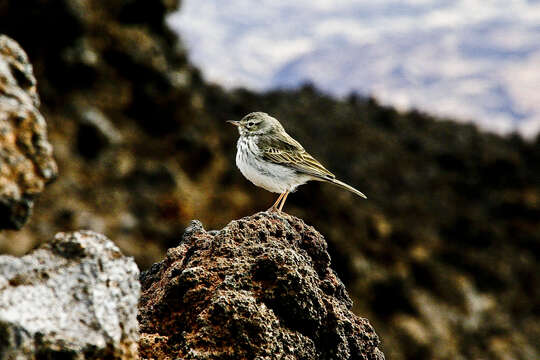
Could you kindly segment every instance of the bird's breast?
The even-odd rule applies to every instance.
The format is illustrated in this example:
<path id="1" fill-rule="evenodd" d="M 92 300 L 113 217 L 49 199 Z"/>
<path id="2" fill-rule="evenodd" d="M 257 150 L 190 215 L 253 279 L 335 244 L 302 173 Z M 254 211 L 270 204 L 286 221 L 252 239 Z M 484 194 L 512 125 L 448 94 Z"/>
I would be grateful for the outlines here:
<path id="1" fill-rule="evenodd" d="M 246 137 L 240 137 L 237 144 L 236 164 L 244 176 L 253 182 L 258 178 L 260 174 L 264 172 L 263 164 L 261 164 L 262 158 L 260 150 L 258 149 L 255 140 L 257 139 L 250 139 Z"/>
<path id="2" fill-rule="evenodd" d="M 309 180 L 309 177 L 300 176 L 292 169 L 286 166 L 276 164 L 264 159 L 262 152 L 257 145 L 257 140 L 255 136 L 249 137 L 240 137 L 237 144 L 237 149 L 236 162 L 237 166 L 243 175 L 254 184 L 267 190 L 272 192 L 281 193 L 285 191 L 291 191 L 299 185 Z"/>

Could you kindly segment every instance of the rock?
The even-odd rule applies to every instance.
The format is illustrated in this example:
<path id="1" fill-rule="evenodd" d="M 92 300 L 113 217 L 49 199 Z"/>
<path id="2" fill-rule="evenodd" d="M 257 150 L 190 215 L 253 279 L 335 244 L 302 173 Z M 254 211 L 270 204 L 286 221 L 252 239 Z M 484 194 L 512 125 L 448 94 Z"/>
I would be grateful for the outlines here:
<path id="1" fill-rule="evenodd" d="M 272 214 L 263 212 L 230 223 L 219 232 L 206 232 L 199 221 L 193 221 L 186 231 L 179 246 L 168 250 L 166 258 L 141 275 L 142 291 L 139 320 L 141 328 L 140 355 L 145 359 L 327 359 L 385 359 L 379 348 L 380 340 L 366 318 L 360 318 L 351 312 L 352 303 L 343 284 L 331 268 L 326 241 L 319 233 L 299 219 L 285 214 Z"/>
<path id="2" fill-rule="evenodd" d="M 47 139 L 46 122 L 38 110 L 40 104 L 32 68 L 25 53 L 17 43 L 6 36 L 0 35 L 0 228 L 17 229 L 22 227 L 30 215 L 33 205 L 33 199 L 43 191 L 45 185 L 54 179 L 57 174 L 57 167 L 52 155 L 52 147 Z"/>
<path id="3" fill-rule="evenodd" d="M 114 125 L 106 115 L 98 109 L 91 107 L 90 108 L 84 107 L 79 112 L 79 126 L 77 134 L 77 146 L 79 154 L 91 159 L 95 158 L 108 146 L 120 144 L 122 140 L 122 134 L 116 129 Z"/>
<path id="4" fill-rule="evenodd" d="M 140 292 L 138 279 L 139 271 L 133 260 L 124 256 L 114 244 L 104 236 L 90 231 L 82 231 L 70 233 L 60 233 L 52 240 L 31 253 L 20 258 L 0 255 L 0 359 L 135 359 L 137 355 L 138 327 L 136 320 L 136 308 Z"/>

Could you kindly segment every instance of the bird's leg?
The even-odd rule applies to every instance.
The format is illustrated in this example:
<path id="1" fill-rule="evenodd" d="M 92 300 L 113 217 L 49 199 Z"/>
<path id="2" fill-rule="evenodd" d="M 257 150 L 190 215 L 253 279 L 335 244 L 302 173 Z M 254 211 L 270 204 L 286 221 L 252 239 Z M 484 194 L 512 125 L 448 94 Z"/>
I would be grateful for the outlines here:
<path id="1" fill-rule="evenodd" d="M 281 194 L 280 195 L 276 201 L 272 206 L 272 207 L 267 210 L 271 212 L 279 211 L 278 208 L 278 206 L 281 200 L 285 194 L 287 192 L 285 192 Z"/>
<path id="2" fill-rule="evenodd" d="M 284 194 L 283 199 L 282 197 L 281 203 L 278 209 L 281 212 L 285 202 L 288 196 L 289 192 L 290 191 L 286 191 Z"/>

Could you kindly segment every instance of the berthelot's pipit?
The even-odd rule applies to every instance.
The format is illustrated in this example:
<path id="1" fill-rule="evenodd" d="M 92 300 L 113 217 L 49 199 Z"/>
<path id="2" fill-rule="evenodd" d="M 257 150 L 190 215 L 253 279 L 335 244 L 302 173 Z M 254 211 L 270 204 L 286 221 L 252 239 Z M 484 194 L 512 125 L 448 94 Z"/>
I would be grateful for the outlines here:
<path id="1" fill-rule="evenodd" d="M 244 176 L 254 184 L 271 192 L 280 193 L 279 197 L 269 210 L 274 211 L 281 211 L 289 193 L 293 191 L 299 186 L 311 180 L 322 181 L 336 185 L 352 192 L 361 197 L 366 198 L 363 193 L 335 178 L 336 177 L 308 153 L 304 149 L 301 144 L 288 135 L 279 121 L 263 112 L 254 112 L 247 115 L 239 121 L 227 121 L 237 127 L 240 135 L 237 144 L 236 164 Z"/>

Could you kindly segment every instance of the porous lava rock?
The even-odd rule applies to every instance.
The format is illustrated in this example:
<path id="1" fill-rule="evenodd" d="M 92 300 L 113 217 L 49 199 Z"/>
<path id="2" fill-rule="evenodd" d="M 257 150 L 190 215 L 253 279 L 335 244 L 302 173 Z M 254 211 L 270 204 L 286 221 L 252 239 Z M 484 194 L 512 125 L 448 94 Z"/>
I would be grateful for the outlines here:
<path id="1" fill-rule="evenodd" d="M 344 286 L 330 266 L 330 260 L 325 239 L 316 230 L 299 219 L 285 214 L 261 212 L 232 222 L 220 231 L 206 231 L 199 221 L 193 221 L 184 234 L 179 246 L 168 250 L 166 258 L 141 275 L 142 293 L 139 309 L 139 320 L 141 328 L 140 356 L 147 359 L 385 359 L 379 348 L 379 339 L 368 320 L 357 316 L 351 312 L 352 303 Z"/>
<path id="2" fill-rule="evenodd" d="M 36 88 L 36 81 L 34 77 L 32 68 L 24 51 L 15 41 L 4 35 L 0 35 L 0 228 L 17 229 L 21 228 L 31 214 L 34 198 L 43 191 L 45 184 L 53 180 L 57 174 L 57 167 L 52 155 L 52 148 L 47 138 L 46 122 L 38 110 L 40 103 Z"/>
<path id="3" fill-rule="evenodd" d="M 136 316 L 136 308 L 140 293 L 139 272 L 133 258 L 124 257 L 116 245 L 104 236 L 90 231 L 57 234 L 54 239 L 27 255 L 19 258 L 11 256 L 0 256 L 0 359 L 61 359 L 65 360 L 100 359 L 137 359 L 138 326 Z"/>

